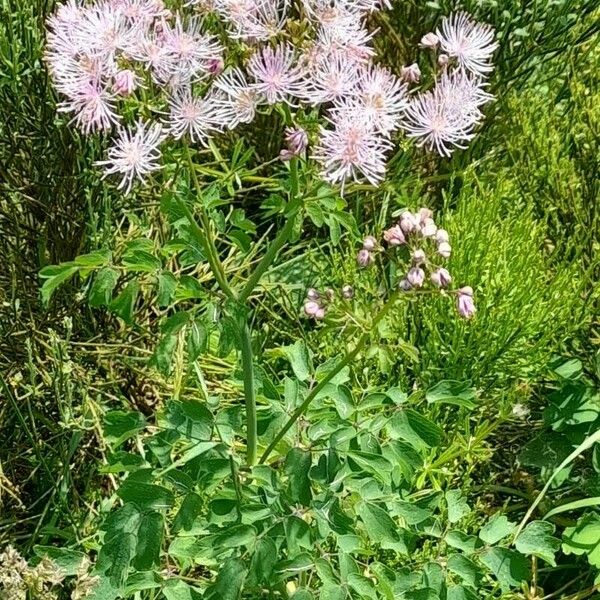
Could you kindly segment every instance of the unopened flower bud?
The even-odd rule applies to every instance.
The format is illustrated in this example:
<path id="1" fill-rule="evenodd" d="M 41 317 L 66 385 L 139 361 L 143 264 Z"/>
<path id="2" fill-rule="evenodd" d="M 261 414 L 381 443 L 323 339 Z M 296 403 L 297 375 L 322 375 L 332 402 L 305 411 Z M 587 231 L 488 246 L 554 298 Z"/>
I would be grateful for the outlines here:
<path id="1" fill-rule="evenodd" d="M 372 263 L 373 259 L 372 254 L 368 250 L 363 248 L 358 252 L 357 257 L 357 261 L 359 266 L 364 268 L 368 266 Z"/>
<path id="2" fill-rule="evenodd" d="M 420 45 L 425 48 L 432 49 L 436 49 L 439 43 L 439 38 L 435 33 L 431 32 L 425 35 L 421 38 Z"/>
<path id="3" fill-rule="evenodd" d="M 451 248 L 450 244 L 446 242 L 443 242 L 438 245 L 438 254 L 444 258 L 449 258 L 451 254 Z"/>
<path id="4" fill-rule="evenodd" d="M 363 243 L 363 249 L 364 249 L 370 252 L 371 251 L 375 250 L 377 246 L 377 241 L 375 237 L 371 236 L 368 236 L 364 238 Z"/>
<path id="5" fill-rule="evenodd" d="M 408 83 L 419 83 L 421 76 L 421 72 L 419 67 L 417 63 L 410 64 L 412 65 L 402 67 L 401 72 L 401 76 L 402 80 Z"/>
<path id="6" fill-rule="evenodd" d="M 430 238 L 435 237 L 437 230 L 437 226 L 432 218 L 427 218 L 422 222 L 421 227 L 421 233 L 423 237 Z"/>
<path id="7" fill-rule="evenodd" d="M 413 287 L 419 288 L 423 286 L 425 279 L 425 274 L 424 270 L 419 267 L 414 267 L 409 270 L 406 278 L 409 283 Z"/>
<path id="8" fill-rule="evenodd" d="M 306 131 L 301 128 L 286 128 L 285 133 L 285 140 L 288 148 L 294 155 L 298 155 L 305 151 L 308 145 L 308 136 Z"/>
<path id="9" fill-rule="evenodd" d="M 315 301 L 319 299 L 320 295 L 318 291 L 314 288 L 309 288 L 306 295 L 307 299 Z"/>
<path id="10" fill-rule="evenodd" d="M 441 288 L 445 288 L 451 283 L 452 279 L 450 274 L 447 269 L 443 268 L 439 268 L 431 273 L 430 278 L 432 282 L 436 287 Z"/>
<path id="11" fill-rule="evenodd" d="M 444 229 L 438 229 L 435 235 L 435 238 L 438 243 L 438 244 L 445 243 L 449 243 L 449 236 L 448 232 Z"/>
<path id="12" fill-rule="evenodd" d="M 136 76 L 134 72 L 128 69 L 124 69 L 117 72 L 114 77 L 113 86 L 114 91 L 119 95 L 124 96 L 130 96 L 137 87 Z"/>
<path id="13" fill-rule="evenodd" d="M 304 311 L 307 316 L 312 316 L 314 317 L 321 308 L 319 304 L 317 302 L 310 300 L 309 300 L 304 303 Z"/>
<path id="14" fill-rule="evenodd" d="M 433 215 L 433 211 L 430 209 L 423 207 L 421 208 L 420 208 L 416 216 L 417 216 L 419 223 L 422 224 L 428 219 L 432 219 Z"/>
<path id="15" fill-rule="evenodd" d="M 330 302 L 334 300 L 335 296 L 335 292 L 332 288 L 328 288 L 325 292 L 325 295 L 328 301 Z"/>
<path id="16" fill-rule="evenodd" d="M 349 285 L 345 285 L 342 289 L 342 296 L 346 299 L 352 299 L 354 292 L 353 287 Z"/>
<path id="17" fill-rule="evenodd" d="M 284 161 L 285 162 L 291 160 L 296 155 L 288 149 L 286 148 L 285 148 L 280 151 L 279 156 L 280 160 Z"/>
<path id="18" fill-rule="evenodd" d="M 325 309 L 321 307 L 321 308 L 318 309 L 314 316 L 314 318 L 318 320 L 322 320 L 325 316 Z"/>
<path id="19" fill-rule="evenodd" d="M 224 67 L 224 63 L 223 59 L 219 57 L 215 57 L 208 60 L 206 64 L 206 69 L 209 74 L 214 75 L 218 75 L 223 71 Z"/>
<path id="20" fill-rule="evenodd" d="M 386 230 L 383 235 L 385 241 L 392 246 L 398 246 L 406 243 L 406 239 L 404 233 L 402 229 L 399 225 L 394 225 L 394 226 Z"/>
<path id="21" fill-rule="evenodd" d="M 407 279 L 402 279 L 399 283 L 399 288 L 404 291 L 409 291 L 412 287 L 410 283 Z"/>
<path id="22" fill-rule="evenodd" d="M 473 291 L 471 287 L 467 286 L 459 289 L 457 300 L 457 309 L 460 316 L 464 318 L 469 319 L 474 316 L 476 312 L 476 308 L 473 299 Z"/>
<path id="23" fill-rule="evenodd" d="M 442 67 L 446 67 L 449 61 L 449 56 L 445 54 L 440 54 L 437 60 L 438 66 Z"/>
<path id="24" fill-rule="evenodd" d="M 426 256 L 425 252 L 421 249 L 416 249 L 418 250 L 413 251 L 411 256 L 413 264 L 418 266 L 424 264 L 426 261 Z"/>
<path id="25" fill-rule="evenodd" d="M 409 211 L 405 211 L 401 214 L 399 223 L 402 230 L 405 234 L 409 234 L 413 232 L 418 227 L 417 219 L 414 214 Z"/>

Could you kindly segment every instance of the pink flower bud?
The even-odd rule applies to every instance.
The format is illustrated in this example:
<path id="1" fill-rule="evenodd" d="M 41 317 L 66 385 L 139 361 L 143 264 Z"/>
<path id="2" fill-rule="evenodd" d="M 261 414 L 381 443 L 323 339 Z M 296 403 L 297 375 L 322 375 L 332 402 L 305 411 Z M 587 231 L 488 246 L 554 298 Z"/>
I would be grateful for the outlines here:
<path id="1" fill-rule="evenodd" d="M 435 236 L 437 231 L 437 227 L 434 222 L 432 218 L 427 218 L 422 222 L 421 227 L 421 232 L 423 236 L 427 238 L 431 238 Z"/>
<path id="2" fill-rule="evenodd" d="M 373 260 L 373 256 L 368 250 L 363 248 L 358 252 L 357 257 L 357 261 L 359 266 L 363 268 L 367 267 L 371 264 Z"/>
<path id="3" fill-rule="evenodd" d="M 124 69 L 117 72 L 115 75 L 113 83 L 113 88 L 116 93 L 122 96 L 130 96 L 137 87 L 137 78 L 134 72 L 128 69 Z"/>
<path id="4" fill-rule="evenodd" d="M 416 249 L 418 250 L 413 251 L 411 256 L 413 264 L 418 266 L 424 264 L 426 261 L 426 256 L 425 252 L 421 249 Z"/>
<path id="5" fill-rule="evenodd" d="M 405 211 L 401 214 L 399 223 L 402 230 L 405 234 L 409 234 L 416 230 L 418 224 L 417 219 L 415 215 L 409 211 Z"/>
<path id="6" fill-rule="evenodd" d="M 363 243 L 363 249 L 367 250 L 368 251 L 374 251 L 377 246 L 377 241 L 375 237 L 371 236 L 368 236 L 364 238 Z"/>
<path id="7" fill-rule="evenodd" d="M 449 61 L 449 56 L 445 54 L 440 54 L 437 60 L 438 66 L 442 67 L 446 67 Z"/>
<path id="8" fill-rule="evenodd" d="M 473 299 L 473 291 L 471 287 L 467 286 L 462 288 L 458 291 L 457 304 L 457 309 L 460 316 L 464 318 L 469 319 L 473 317 L 476 312 L 476 308 Z"/>
<path id="9" fill-rule="evenodd" d="M 315 301 L 319 299 L 320 295 L 318 291 L 314 288 L 309 288 L 306 295 L 309 300 Z"/>
<path id="10" fill-rule="evenodd" d="M 425 274 L 424 270 L 419 267 L 414 267 L 409 270 L 406 278 L 409 283 L 413 287 L 419 288 L 423 286 L 425 279 Z"/>
<path id="11" fill-rule="evenodd" d="M 410 64 L 412 65 L 402 67 L 401 72 L 401 76 L 402 80 L 408 83 L 416 83 L 420 81 L 421 76 L 421 72 L 419 67 L 417 63 Z"/>
<path id="12" fill-rule="evenodd" d="M 430 278 L 432 282 L 436 287 L 441 288 L 445 288 L 451 283 L 452 279 L 450 274 L 447 269 L 443 268 L 439 268 L 431 273 Z"/>
<path id="13" fill-rule="evenodd" d="M 349 285 L 345 285 L 342 289 L 342 296 L 346 299 L 350 299 L 353 297 L 354 293 L 353 287 Z"/>
<path id="14" fill-rule="evenodd" d="M 423 207 L 418 210 L 417 216 L 419 223 L 422 224 L 428 219 L 432 219 L 433 215 L 433 211 L 427 208 Z"/>
<path id="15" fill-rule="evenodd" d="M 448 232 L 444 229 L 438 229 L 435 235 L 435 238 L 438 243 L 438 244 L 443 243 L 449 243 L 449 236 Z"/>
<path id="16" fill-rule="evenodd" d="M 223 71 L 224 67 L 224 63 L 223 59 L 219 57 L 215 57 L 208 60 L 206 64 L 206 68 L 207 72 L 211 75 L 218 75 Z"/>
<path id="17" fill-rule="evenodd" d="M 298 155 L 304 152 L 308 145 L 308 136 L 306 131 L 301 128 L 286 128 L 285 133 L 285 141 L 290 152 L 294 155 Z"/>
<path id="18" fill-rule="evenodd" d="M 406 243 L 405 237 L 401 227 L 399 225 L 395 225 L 384 232 L 383 236 L 385 241 L 392 246 L 398 246 Z"/>
<path id="19" fill-rule="evenodd" d="M 304 311 L 307 316 L 315 316 L 319 310 L 321 310 L 320 306 L 317 302 L 309 300 L 304 303 Z"/>
<path id="20" fill-rule="evenodd" d="M 402 279 L 399 283 L 399 288 L 403 291 L 409 291 L 412 287 L 410 283 L 407 279 Z"/>
<path id="21" fill-rule="evenodd" d="M 444 258 L 449 258 L 451 254 L 451 248 L 450 244 L 446 242 L 443 242 L 438 245 L 438 254 Z"/>
<path id="22" fill-rule="evenodd" d="M 439 43 L 439 38 L 435 33 L 431 32 L 425 35 L 421 38 L 420 45 L 424 48 L 432 49 L 436 49 Z"/>
<path id="23" fill-rule="evenodd" d="M 317 312 L 315 313 L 314 318 L 318 320 L 322 320 L 325 316 L 325 309 L 323 308 L 319 308 Z"/>

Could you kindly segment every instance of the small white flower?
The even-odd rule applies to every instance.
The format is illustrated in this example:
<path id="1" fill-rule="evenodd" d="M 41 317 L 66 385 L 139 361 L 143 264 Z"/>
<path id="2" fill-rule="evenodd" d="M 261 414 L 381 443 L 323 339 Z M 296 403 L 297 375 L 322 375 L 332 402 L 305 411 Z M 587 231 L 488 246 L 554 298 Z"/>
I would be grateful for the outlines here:
<path id="1" fill-rule="evenodd" d="M 125 195 L 129 193 L 135 179 L 143 181 L 148 174 L 161 168 L 159 162 L 161 155 L 159 147 L 165 138 L 161 123 L 146 123 L 139 121 L 135 128 L 124 128 L 119 130 L 117 139 L 109 150 L 107 160 L 97 162 L 96 164 L 105 167 L 105 176 L 112 174 L 118 174 L 122 177 L 117 189 L 124 190 Z"/>
<path id="2" fill-rule="evenodd" d="M 384 177 L 386 168 L 386 153 L 392 146 L 390 141 L 373 130 L 372 125 L 368 122 L 360 118 L 358 114 L 348 113 L 336 116 L 332 121 L 333 129 L 328 129 L 321 127 L 320 140 L 314 152 L 314 157 L 323 167 L 322 177 L 331 183 L 341 183 L 342 187 L 348 179 L 359 180 L 362 174 L 371 184 L 378 185 Z"/>
<path id="3" fill-rule="evenodd" d="M 215 97 L 222 112 L 224 121 L 226 125 L 229 129 L 233 129 L 241 123 L 250 123 L 255 117 L 257 108 L 261 102 L 264 102 L 264 97 L 253 87 L 249 85 L 243 72 L 239 69 L 233 68 L 219 75 L 214 81 L 214 88 L 222 93 Z"/>
<path id="4" fill-rule="evenodd" d="M 442 49 L 447 55 L 456 59 L 461 67 L 475 74 L 484 76 L 490 73 L 493 69 L 491 58 L 498 45 L 494 40 L 494 30 L 488 25 L 475 22 L 467 13 L 459 12 L 443 19 L 441 26 L 436 32 Z"/>
<path id="5" fill-rule="evenodd" d="M 192 142 L 197 142 L 205 146 L 213 133 L 219 131 L 223 126 L 222 111 L 215 107 L 214 97 L 210 95 L 204 98 L 194 97 L 191 90 L 187 88 L 177 92 L 170 100 L 170 111 L 168 119 L 169 130 L 175 139 L 180 139 L 187 135 Z"/>
<path id="6" fill-rule="evenodd" d="M 267 46 L 256 52 L 250 59 L 248 65 L 248 71 L 256 82 L 253 86 L 257 91 L 264 95 L 269 104 L 274 104 L 278 102 L 289 102 L 289 96 L 300 97 L 306 95 L 306 88 L 303 69 L 296 64 L 294 49 L 289 45 L 281 43 L 274 48 Z"/>

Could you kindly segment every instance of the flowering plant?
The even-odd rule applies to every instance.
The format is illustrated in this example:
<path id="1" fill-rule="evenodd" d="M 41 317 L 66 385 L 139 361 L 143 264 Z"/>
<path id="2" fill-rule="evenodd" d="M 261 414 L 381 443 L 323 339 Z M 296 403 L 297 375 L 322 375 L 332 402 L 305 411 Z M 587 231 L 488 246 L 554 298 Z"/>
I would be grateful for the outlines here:
<path id="1" fill-rule="evenodd" d="M 238 598 L 244 589 L 253 594 L 279 593 L 306 581 L 306 550 L 313 543 L 331 545 L 330 533 L 346 537 L 352 530 L 340 505 L 345 489 L 334 482 L 337 473 L 388 473 L 379 483 L 391 490 L 398 487 L 402 472 L 394 480 L 390 461 L 402 453 L 395 444 L 372 453 L 355 435 L 322 440 L 306 430 L 304 418 L 314 405 L 341 394 L 351 365 L 406 294 L 430 293 L 455 294 L 459 315 L 468 318 L 475 314 L 472 288 L 449 289 L 453 277 L 438 261 L 450 257 L 449 235 L 437 226 L 429 209 L 402 212 L 398 223 L 382 233 L 384 244 L 368 235 L 356 259 L 364 269 L 383 257 L 401 276 L 385 276 L 369 315 L 356 321 L 340 359 L 313 370 L 308 349 L 300 341 L 285 350 L 297 380 L 284 381 L 285 410 L 277 410 L 280 394 L 253 357 L 252 301 L 285 244 L 297 233 L 311 206 L 322 201 L 321 213 L 331 209 L 330 201 L 362 184 L 368 190 L 384 181 L 387 161 L 403 131 L 420 146 L 447 156 L 471 140 L 482 117 L 481 107 L 492 98 L 485 90 L 495 44 L 493 31 L 462 12 L 444 19 L 439 29 L 424 36 L 420 45 L 434 57 L 432 89 L 419 89 L 423 74 L 416 63 L 395 72 L 377 63 L 369 17 L 388 6 L 379 0 L 304 0 L 295 4 L 284 0 L 190 0 L 171 7 L 159 0 L 98 0 L 87 4 L 69 0 L 50 18 L 46 59 L 61 100 L 59 107 L 84 134 L 111 133 L 106 158 L 97 163 L 126 195 L 139 183 L 160 188 L 163 208 L 177 234 L 174 256 L 198 276 L 208 264 L 212 299 L 219 315 L 220 346 L 240 350 L 245 410 L 245 463 L 236 454 L 242 432 L 232 429 L 227 410 L 216 415 L 207 408 L 176 397 L 158 417 L 159 432 L 146 438 L 148 453 L 117 492 L 124 504 L 108 519 L 95 573 L 102 579 L 96 598 L 116 597 L 159 586 L 166 598 L 196 598 L 200 589 L 206 598 Z M 162 371 L 182 336 L 191 363 L 205 350 L 209 333 L 206 320 L 181 306 L 202 291 L 166 270 L 148 242 L 141 239 L 121 257 L 126 270 L 155 274 L 160 305 L 168 310 L 153 363 Z M 77 273 L 94 278 L 90 290 L 93 305 L 106 305 L 126 320 L 131 320 L 138 287 L 131 281 L 113 298 L 119 279 L 111 252 L 100 251 L 42 271 L 45 299 L 62 282 Z M 265 250 L 251 238 L 257 229 L 240 208 L 226 213 L 220 208 L 251 189 L 271 192 L 263 207 L 283 221 Z M 303 312 L 318 322 L 349 313 L 354 290 L 346 285 L 340 294 L 308 290 Z M 177 507 L 168 554 L 179 565 L 174 579 L 167 572 L 136 589 L 128 578 L 131 565 L 141 572 L 157 566 L 164 535 L 164 511 Z M 250 123 L 273 119 L 284 147 L 252 167 L 255 149 L 243 150 Z M 145 423 L 125 424 L 117 414 L 109 426 L 115 431 L 115 451 Z M 384 510 L 367 504 L 356 509 L 367 527 Z M 221 238 L 230 240 L 238 252 L 226 265 Z M 220 519 L 215 503 L 232 501 L 235 513 Z M 403 400 L 398 391 L 390 391 L 390 420 Z M 259 437 L 258 395 L 264 401 L 262 431 Z M 216 577 L 195 572 L 194 564 L 219 573 Z M 312 449 L 326 453 L 313 466 Z M 336 442 L 343 451 L 343 460 L 333 455 Z M 369 584 L 357 576 L 354 587 Z"/>

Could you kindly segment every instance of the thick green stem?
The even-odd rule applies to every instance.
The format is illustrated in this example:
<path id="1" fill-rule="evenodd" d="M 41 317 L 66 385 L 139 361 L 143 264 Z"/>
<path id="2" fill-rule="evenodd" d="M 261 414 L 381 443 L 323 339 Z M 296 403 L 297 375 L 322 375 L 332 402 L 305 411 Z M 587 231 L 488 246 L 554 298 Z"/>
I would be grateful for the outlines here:
<path id="1" fill-rule="evenodd" d="M 264 463 L 277 445 L 289 430 L 306 411 L 312 402 L 324 388 L 340 371 L 351 363 L 363 349 L 366 344 L 369 340 L 372 332 L 393 306 L 398 297 L 398 292 L 395 292 L 373 319 L 369 330 L 362 334 L 352 350 L 347 353 L 343 357 L 310 392 L 302 403 L 297 408 L 263 453 L 259 461 L 260 464 Z"/>
<path id="2" fill-rule="evenodd" d="M 287 220 L 284 226 L 270 245 L 257 266 L 253 271 L 239 295 L 239 301 L 243 303 L 247 300 L 277 256 L 290 237 L 293 231 L 296 217 L 299 211 L 300 206 L 299 202 L 295 202 L 288 215 Z"/>
<path id="3" fill-rule="evenodd" d="M 239 319 L 238 327 L 241 345 L 241 353 L 245 401 L 247 428 L 247 449 L 246 453 L 247 463 L 250 467 L 256 463 L 258 438 L 257 431 L 257 422 L 256 399 L 253 360 L 253 355 L 251 343 L 251 331 L 248 322 L 248 317 L 245 315 Z"/>

